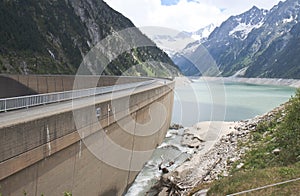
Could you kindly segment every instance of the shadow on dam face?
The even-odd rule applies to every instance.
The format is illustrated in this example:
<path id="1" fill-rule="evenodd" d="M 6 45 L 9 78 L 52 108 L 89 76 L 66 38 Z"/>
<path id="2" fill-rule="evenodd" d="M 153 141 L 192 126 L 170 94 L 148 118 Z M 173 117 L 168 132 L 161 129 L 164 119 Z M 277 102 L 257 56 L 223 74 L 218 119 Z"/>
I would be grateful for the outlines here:
<path id="1" fill-rule="evenodd" d="M 109 190 L 105 192 L 98 196 L 113 196 L 118 194 L 118 193 L 117 189 L 112 189 L 110 190 Z"/>
<path id="2" fill-rule="evenodd" d="M 37 92 L 25 85 L 11 78 L 4 76 L 0 76 L 0 98 L 5 98 L 22 96 L 31 95 L 37 94 Z"/>

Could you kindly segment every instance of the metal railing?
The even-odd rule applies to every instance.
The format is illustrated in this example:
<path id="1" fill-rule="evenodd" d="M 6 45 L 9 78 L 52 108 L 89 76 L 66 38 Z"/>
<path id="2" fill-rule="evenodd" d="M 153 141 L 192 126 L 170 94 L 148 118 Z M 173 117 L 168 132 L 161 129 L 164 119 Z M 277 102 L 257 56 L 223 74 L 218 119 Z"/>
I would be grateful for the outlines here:
<path id="1" fill-rule="evenodd" d="M 113 85 L 115 86 L 100 87 L 85 89 L 68 91 L 51 93 L 33 95 L 16 97 L 0 99 L 0 112 L 5 112 L 18 109 L 27 108 L 35 106 L 64 101 L 81 98 L 86 97 L 99 95 L 113 92 L 118 91 L 134 88 L 151 84 L 155 82 L 155 80 L 150 80 L 148 81 L 138 82 L 132 83 Z"/>

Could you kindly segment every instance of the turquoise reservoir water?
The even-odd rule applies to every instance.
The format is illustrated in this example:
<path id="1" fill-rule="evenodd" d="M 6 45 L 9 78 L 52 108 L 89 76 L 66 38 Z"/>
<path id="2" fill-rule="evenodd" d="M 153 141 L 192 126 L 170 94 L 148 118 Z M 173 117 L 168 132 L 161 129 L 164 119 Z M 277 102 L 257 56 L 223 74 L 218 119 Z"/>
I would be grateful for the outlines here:
<path id="1" fill-rule="evenodd" d="M 225 83 L 220 80 L 218 81 L 207 81 L 203 79 L 199 79 L 197 80 L 192 80 L 193 83 L 177 86 L 175 90 L 175 97 L 173 111 L 172 122 L 181 124 L 185 126 L 191 126 L 197 122 L 214 120 L 219 121 L 235 121 L 248 119 L 265 113 L 285 102 L 295 93 L 295 88 L 279 86 L 263 85 L 258 85 L 242 83 Z"/>

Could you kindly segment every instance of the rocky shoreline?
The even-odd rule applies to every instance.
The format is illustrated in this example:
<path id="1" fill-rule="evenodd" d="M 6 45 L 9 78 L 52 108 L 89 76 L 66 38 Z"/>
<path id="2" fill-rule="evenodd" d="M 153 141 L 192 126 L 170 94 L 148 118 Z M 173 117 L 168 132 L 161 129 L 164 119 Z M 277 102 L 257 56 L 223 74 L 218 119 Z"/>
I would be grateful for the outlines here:
<path id="1" fill-rule="evenodd" d="M 232 77 L 200 77 L 203 79 L 209 81 L 216 81 L 231 82 L 244 83 L 262 85 L 268 85 L 283 86 L 287 86 L 296 88 L 300 88 L 300 80 L 298 79 L 292 79 L 274 78 L 250 78 Z"/>
<path id="2" fill-rule="evenodd" d="M 197 130 L 201 132 L 201 129 L 187 128 L 184 132 L 191 136 L 184 141 L 187 146 L 189 144 L 189 140 L 193 139 L 197 142 L 191 141 L 192 144 L 198 144 L 190 146 L 199 150 L 195 152 L 192 158 L 188 160 L 171 172 L 162 175 L 158 184 L 152 188 L 152 193 L 155 189 L 159 196 L 174 195 L 189 195 L 194 187 L 204 183 L 208 183 L 218 179 L 221 176 L 229 176 L 229 171 L 233 166 L 235 162 L 241 159 L 241 157 L 250 149 L 247 147 L 239 147 L 238 143 L 242 142 L 244 143 L 250 140 L 251 135 L 250 133 L 254 131 L 258 124 L 263 121 L 271 121 L 279 111 L 284 110 L 285 105 L 282 105 L 261 116 L 258 116 L 252 119 L 232 123 L 227 126 L 223 127 L 223 134 L 220 134 L 220 137 L 215 140 L 214 145 L 206 149 L 202 147 L 210 141 L 206 141 L 203 138 L 203 133 L 198 133 Z M 207 190 L 203 190 L 193 194 L 194 196 L 206 195 Z M 238 165 L 234 166 L 238 168 L 243 167 L 243 162 Z M 200 149 L 199 141 L 203 142 Z"/>

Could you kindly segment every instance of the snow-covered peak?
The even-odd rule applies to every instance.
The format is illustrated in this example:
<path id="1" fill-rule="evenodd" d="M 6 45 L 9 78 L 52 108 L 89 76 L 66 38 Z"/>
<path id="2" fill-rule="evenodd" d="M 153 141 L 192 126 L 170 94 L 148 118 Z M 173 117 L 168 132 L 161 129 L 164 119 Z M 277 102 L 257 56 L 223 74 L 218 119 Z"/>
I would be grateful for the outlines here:
<path id="1" fill-rule="evenodd" d="M 183 31 L 178 33 L 175 37 L 176 39 L 180 38 L 181 39 L 191 38 L 195 40 L 193 41 L 200 41 L 208 37 L 213 30 L 214 30 L 216 26 L 214 24 L 210 24 L 210 25 L 204 27 L 199 29 L 199 30 L 192 32 Z"/>
<path id="2" fill-rule="evenodd" d="M 183 50 L 184 48 L 192 43 L 198 43 L 198 45 L 208 38 L 208 37 L 215 27 L 215 25 L 211 24 L 194 32 L 189 32 L 185 31 L 177 32 L 175 30 L 165 29 L 158 29 L 158 31 L 148 30 L 150 29 L 140 29 L 150 38 L 162 49 L 170 55 L 172 56 L 174 52 L 179 52 Z"/>
<path id="3" fill-rule="evenodd" d="M 216 27 L 214 24 L 211 24 L 207 26 L 203 28 L 202 28 L 195 32 L 194 31 L 192 36 L 196 39 L 194 40 L 200 40 L 204 38 L 208 38 L 211 33 Z"/>
<path id="4" fill-rule="evenodd" d="M 260 9 L 255 6 L 253 6 L 250 10 L 238 16 L 234 19 L 232 19 L 236 21 L 235 22 L 233 26 L 233 29 L 229 32 L 229 36 L 231 36 L 235 38 L 238 38 L 242 40 L 246 39 L 248 35 L 252 30 L 256 28 L 260 28 L 263 24 L 265 19 L 265 16 L 267 12 L 266 10 Z"/>
<path id="5" fill-rule="evenodd" d="M 266 10 L 260 9 L 255 6 L 254 6 L 249 10 L 239 15 L 229 17 L 229 19 L 223 22 L 220 27 L 215 29 L 211 34 L 208 39 L 213 40 L 216 42 L 224 44 L 228 42 L 228 39 L 238 39 L 243 40 L 247 38 L 249 33 L 254 29 L 256 28 L 260 28 L 264 23 L 265 17 L 268 11 Z"/>
<path id="6" fill-rule="evenodd" d="M 254 24 L 248 23 L 249 24 L 243 23 L 239 23 L 234 29 L 229 32 L 229 35 L 235 38 L 238 38 L 243 40 L 246 39 L 248 35 L 252 30 L 256 28 L 260 28 L 263 24 L 263 19 L 262 21 L 258 23 L 253 25 Z"/>

